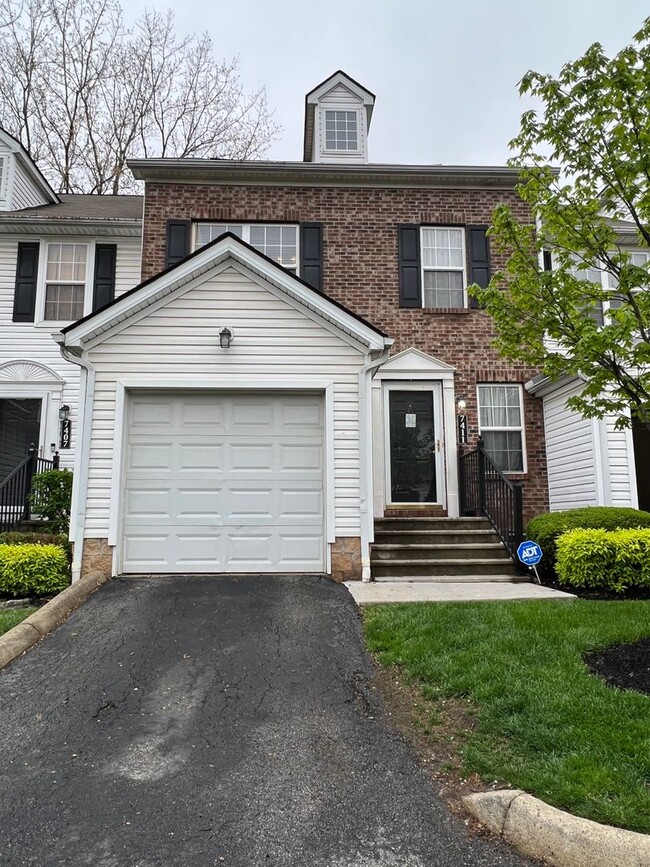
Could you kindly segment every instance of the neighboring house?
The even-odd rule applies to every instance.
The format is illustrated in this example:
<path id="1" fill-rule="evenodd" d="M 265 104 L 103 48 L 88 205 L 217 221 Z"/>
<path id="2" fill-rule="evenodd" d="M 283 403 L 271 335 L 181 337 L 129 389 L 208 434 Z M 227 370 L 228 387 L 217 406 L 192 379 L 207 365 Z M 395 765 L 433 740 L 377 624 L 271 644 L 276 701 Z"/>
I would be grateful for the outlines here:
<path id="1" fill-rule="evenodd" d="M 137 196 L 57 195 L 21 145 L 0 129 L 0 482 L 23 460 L 32 443 L 42 457 L 51 458 L 59 450 L 62 467 L 72 468 L 78 432 L 79 367 L 64 361 L 51 335 L 64 325 L 99 308 L 140 280 L 142 198 Z M 68 417 L 70 440 L 61 442 L 60 408 Z"/>
<path id="2" fill-rule="evenodd" d="M 606 416 L 602 419 L 588 419 L 567 407 L 567 399 L 581 394 L 585 382 L 578 377 L 563 377 L 555 382 L 540 374 L 526 384 L 527 391 L 543 400 L 550 509 L 555 510 L 606 505 L 650 509 L 650 432 L 645 425 L 633 421 L 629 428 L 616 427 L 616 416 Z M 596 284 L 611 294 L 611 299 L 588 313 L 602 325 L 611 310 L 620 304 L 612 277 L 607 271 L 597 268 L 581 269 L 570 270 L 574 277 Z M 642 266 L 650 262 L 650 250 L 638 248 L 638 234 L 634 225 L 620 220 L 612 224 L 616 230 L 619 247 L 629 253 L 631 264 Z M 553 255 L 548 251 L 543 262 L 548 269 L 553 266 Z"/>
<path id="3" fill-rule="evenodd" d="M 487 283 L 491 267 L 504 264 L 490 249 L 486 233 L 495 204 L 507 201 L 525 221 L 529 215 L 516 194 L 517 171 L 502 167 L 382 165 L 369 162 L 368 140 L 375 96 L 340 71 L 307 94 L 303 162 L 235 162 L 205 159 L 140 159 L 129 162 L 135 177 L 145 182 L 142 283 L 106 307 L 62 329 L 61 351 L 82 369 L 84 434 L 77 458 L 71 534 L 75 544 L 75 571 L 95 565 L 113 572 L 328 572 L 336 578 L 368 578 L 375 520 L 386 515 L 460 515 L 458 413 L 467 416 L 470 446 L 481 432 L 488 452 L 513 481 L 522 481 L 525 516 L 545 510 L 548 504 L 542 404 L 523 387 L 536 372 L 504 362 L 491 347 L 492 320 L 469 302 L 466 286 Z"/>

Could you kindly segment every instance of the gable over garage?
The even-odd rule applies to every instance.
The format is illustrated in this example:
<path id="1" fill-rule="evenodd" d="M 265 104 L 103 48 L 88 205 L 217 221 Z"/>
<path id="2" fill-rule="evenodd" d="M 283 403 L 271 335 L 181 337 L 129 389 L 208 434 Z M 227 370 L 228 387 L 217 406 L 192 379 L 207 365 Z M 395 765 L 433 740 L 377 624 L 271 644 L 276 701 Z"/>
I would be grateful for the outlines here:
<path id="1" fill-rule="evenodd" d="M 63 353 L 86 366 L 85 446 L 80 450 L 73 511 L 76 568 L 80 568 L 78 547 L 85 548 L 87 564 L 98 557 L 111 572 L 328 572 L 340 577 L 360 577 L 365 495 L 360 440 L 364 407 L 358 396 L 368 363 L 387 353 L 391 340 L 233 237 L 226 236 L 123 297 L 108 308 L 64 330 Z M 222 348 L 219 336 L 225 327 L 233 334 L 230 348 Z"/>

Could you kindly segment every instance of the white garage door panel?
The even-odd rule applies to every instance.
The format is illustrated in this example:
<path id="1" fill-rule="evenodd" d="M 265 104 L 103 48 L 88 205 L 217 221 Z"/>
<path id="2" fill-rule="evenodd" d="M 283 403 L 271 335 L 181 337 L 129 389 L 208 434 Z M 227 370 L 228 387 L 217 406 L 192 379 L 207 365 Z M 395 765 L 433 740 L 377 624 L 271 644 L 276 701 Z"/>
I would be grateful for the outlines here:
<path id="1" fill-rule="evenodd" d="M 162 394 L 140 393 L 131 396 L 124 505 L 123 571 L 127 572 L 252 571 L 324 571 L 323 402 L 321 395 L 299 394 Z"/>

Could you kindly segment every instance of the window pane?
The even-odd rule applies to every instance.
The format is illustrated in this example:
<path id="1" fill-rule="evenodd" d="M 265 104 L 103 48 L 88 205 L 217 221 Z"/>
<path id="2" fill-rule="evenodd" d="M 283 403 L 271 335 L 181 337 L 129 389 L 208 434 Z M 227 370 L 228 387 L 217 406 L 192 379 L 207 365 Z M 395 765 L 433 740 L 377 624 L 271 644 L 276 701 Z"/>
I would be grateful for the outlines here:
<path id="1" fill-rule="evenodd" d="M 487 453 L 501 470 L 505 472 L 523 472 L 523 459 L 522 436 L 520 432 L 500 431 L 485 431 L 482 435 Z"/>
<path id="2" fill-rule="evenodd" d="M 84 296 L 84 285 L 46 284 L 45 319 L 53 321 L 73 321 L 83 316 Z"/>
<path id="3" fill-rule="evenodd" d="M 338 111 L 333 110 L 325 112 L 325 126 L 326 148 L 333 150 L 356 150 L 358 145 L 357 124 L 357 112 L 353 111 Z"/>

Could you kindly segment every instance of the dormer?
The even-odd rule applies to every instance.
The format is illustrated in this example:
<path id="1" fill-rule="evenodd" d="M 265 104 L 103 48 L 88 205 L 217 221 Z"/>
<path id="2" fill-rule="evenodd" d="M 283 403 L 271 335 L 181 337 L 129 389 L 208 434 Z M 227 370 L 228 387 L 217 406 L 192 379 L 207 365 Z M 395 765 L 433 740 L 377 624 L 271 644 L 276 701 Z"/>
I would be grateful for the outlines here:
<path id="1" fill-rule="evenodd" d="M 322 163 L 368 163 L 368 133 L 376 96 L 339 70 L 306 95 L 305 116 L 304 161 Z"/>
<path id="2" fill-rule="evenodd" d="M 0 212 L 15 211 L 60 202 L 59 198 L 37 167 L 24 147 L 6 131 L 0 129 Z"/>

